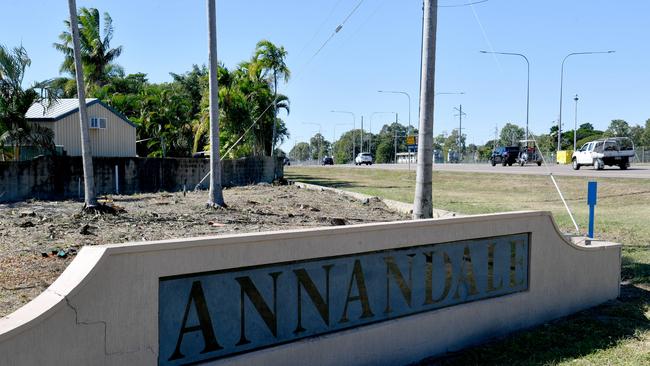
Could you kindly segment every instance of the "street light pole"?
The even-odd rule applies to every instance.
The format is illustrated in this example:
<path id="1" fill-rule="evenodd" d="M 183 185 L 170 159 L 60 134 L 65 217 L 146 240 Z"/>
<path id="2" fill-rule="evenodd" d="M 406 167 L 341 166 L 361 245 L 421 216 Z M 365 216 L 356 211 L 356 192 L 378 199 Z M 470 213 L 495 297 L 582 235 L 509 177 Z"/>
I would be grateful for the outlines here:
<path id="1" fill-rule="evenodd" d="M 353 123 L 352 138 L 352 162 L 354 162 L 355 156 L 355 147 L 354 130 L 356 126 L 356 115 L 352 112 L 348 111 L 334 110 L 329 111 L 332 113 L 341 113 L 348 114 L 352 115 L 353 119 Z"/>
<path id="2" fill-rule="evenodd" d="M 560 97 L 559 115 L 558 126 L 558 142 L 557 151 L 561 151 L 561 139 L 562 117 L 562 110 L 563 88 L 563 84 L 564 66 L 565 62 L 570 56 L 577 55 L 603 54 L 607 54 L 614 53 L 614 49 L 609 51 L 582 52 L 569 53 L 563 60 L 561 67 Z"/>
<path id="3" fill-rule="evenodd" d="M 574 153 L 576 151 L 577 131 L 577 121 L 578 105 L 578 101 L 579 99 L 577 93 L 574 98 L 575 104 L 575 113 L 574 128 L 573 149 Z"/>
<path id="4" fill-rule="evenodd" d="M 408 125 L 408 129 L 407 134 L 410 134 L 411 126 L 411 101 L 410 96 L 407 92 L 401 91 L 388 91 L 380 90 L 377 92 L 382 93 L 386 93 L 401 94 L 405 95 L 408 99 Z"/>
<path id="5" fill-rule="evenodd" d="M 480 51 L 481 53 L 488 54 L 497 54 L 504 55 L 519 56 L 523 58 L 526 62 L 527 66 L 527 87 L 526 110 L 526 141 L 529 137 L 529 102 L 530 80 L 530 66 L 528 58 L 524 55 L 519 53 L 503 52 L 496 52 Z"/>

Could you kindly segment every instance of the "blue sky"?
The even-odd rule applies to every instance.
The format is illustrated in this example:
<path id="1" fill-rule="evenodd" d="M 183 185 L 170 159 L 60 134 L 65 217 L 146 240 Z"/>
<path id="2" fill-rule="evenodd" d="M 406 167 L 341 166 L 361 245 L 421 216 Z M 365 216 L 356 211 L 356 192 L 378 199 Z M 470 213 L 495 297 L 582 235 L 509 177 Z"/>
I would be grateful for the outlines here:
<path id="1" fill-rule="evenodd" d="M 633 124 L 643 124 L 650 116 L 648 100 L 650 46 L 647 16 L 650 12 L 650 0 L 491 0 L 473 6 L 440 8 L 438 16 L 436 83 L 436 92 L 465 92 L 465 95 L 439 95 L 435 106 L 434 133 L 449 132 L 459 124 L 453 108 L 461 103 L 467 115 L 463 121 L 463 130 L 468 136 L 468 143 L 482 143 L 493 137 L 495 127 L 510 121 L 524 126 L 526 117 L 526 65 L 520 57 L 483 55 L 480 50 L 525 53 L 531 62 L 530 128 L 533 133 L 545 133 L 558 117 L 561 60 L 570 52 L 617 50 L 615 54 L 571 56 L 565 64 L 563 121 L 568 129 L 573 129 L 575 93 L 579 94 L 578 123 L 589 122 L 604 130 L 612 119 L 624 119 Z M 401 123 L 408 124 L 408 102 L 404 95 L 376 93 L 379 89 L 405 91 L 411 95 L 411 124 L 418 125 L 421 13 L 421 0 L 364 0 L 339 33 L 313 58 L 316 51 L 357 4 L 358 0 L 283 1 L 245 0 L 217 1 L 219 59 L 229 68 L 250 57 L 257 40 L 267 39 L 286 48 L 289 53 L 287 62 L 293 73 L 290 82 L 279 89 L 291 98 L 291 115 L 283 115 L 292 136 L 283 146 L 287 151 L 298 141 L 306 140 L 320 129 L 328 140 L 351 127 L 352 116 L 332 113 L 331 109 L 355 112 L 357 128 L 363 114 L 366 131 L 372 114 L 373 133 L 395 116 L 373 112 L 397 112 Z M 207 49 L 205 1 L 98 0 L 78 1 L 78 6 L 95 7 L 112 15 L 115 29 L 113 45 L 123 45 L 124 51 L 118 62 L 128 73 L 145 72 L 153 82 L 170 81 L 169 72 L 182 73 L 192 65 L 207 63 Z M 0 43 L 11 47 L 23 43 L 32 59 L 32 65 L 27 74 L 27 83 L 57 76 L 62 56 L 52 48 L 67 16 L 67 0 L 5 0 L 4 12 L 0 13 Z M 439 5 L 458 5 L 467 0 L 439 0 Z"/>

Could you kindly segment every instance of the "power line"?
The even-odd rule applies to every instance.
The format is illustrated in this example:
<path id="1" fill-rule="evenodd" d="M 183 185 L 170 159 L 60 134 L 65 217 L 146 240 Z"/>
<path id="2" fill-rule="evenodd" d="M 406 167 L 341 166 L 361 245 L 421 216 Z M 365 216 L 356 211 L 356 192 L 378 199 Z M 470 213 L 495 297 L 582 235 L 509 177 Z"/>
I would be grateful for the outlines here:
<path id="1" fill-rule="evenodd" d="M 311 38 L 302 48 L 297 55 L 297 56 L 301 56 L 307 48 L 316 38 L 320 33 L 327 22 L 331 17 L 342 1 L 343 0 L 338 0 L 335 4 L 331 9 L 329 13 L 322 22 L 316 31 Z"/>
<path id="2" fill-rule="evenodd" d="M 360 0 L 357 4 L 341 23 L 337 26 L 329 37 L 325 41 L 321 46 L 312 56 L 306 63 L 304 67 L 306 67 L 320 52 L 330 41 L 336 34 L 340 32 L 345 24 L 349 19 L 356 11 L 364 1 L 365 0 Z"/>
<path id="3" fill-rule="evenodd" d="M 469 3 L 453 5 L 438 5 L 439 8 L 445 8 L 458 7 L 462 7 L 474 5 L 486 2 L 490 0 L 479 0 L 481 1 L 477 1 Z"/>

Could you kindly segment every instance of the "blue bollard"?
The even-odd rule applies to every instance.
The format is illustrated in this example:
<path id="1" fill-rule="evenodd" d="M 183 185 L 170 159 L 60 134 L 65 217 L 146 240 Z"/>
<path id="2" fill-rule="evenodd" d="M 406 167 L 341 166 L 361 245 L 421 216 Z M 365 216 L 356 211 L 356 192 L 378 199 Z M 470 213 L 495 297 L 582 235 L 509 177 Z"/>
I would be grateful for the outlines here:
<path id="1" fill-rule="evenodd" d="M 588 195 L 587 202 L 589 206 L 589 220 L 588 237 L 593 239 L 594 233 L 595 208 L 597 200 L 597 182 L 591 180 L 588 184 Z"/>

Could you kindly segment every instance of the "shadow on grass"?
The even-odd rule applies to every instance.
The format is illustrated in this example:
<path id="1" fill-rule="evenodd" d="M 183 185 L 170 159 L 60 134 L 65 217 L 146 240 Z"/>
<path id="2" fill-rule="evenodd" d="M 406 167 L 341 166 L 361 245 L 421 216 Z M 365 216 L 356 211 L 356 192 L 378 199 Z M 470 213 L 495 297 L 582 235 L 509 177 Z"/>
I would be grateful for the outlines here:
<path id="1" fill-rule="evenodd" d="M 633 285 L 623 285 L 621 289 L 621 295 L 618 299 L 597 307 L 524 331 L 516 333 L 510 336 L 459 352 L 436 358 L 425 359 L 414 365 L 423 366 L 474 365 L 540 365 L 553 364 L 582 357 L 598 351 L 607 353 L 609 348 L 613 348 L 623 341 L 635 338 L 638 331 L 650 331 L 650 319 L 644 315 L 650 305 L 650 291 Z M 632 364 L 633 361 L 621 359 L 621 364 Z"/>
<path id="2" fill-rule="evenodd" d="M 621 277 L 622 281 L 626 282 L 635 283 L 642 283 L 646 284 L 650 283 L 650 264 L 637 262 L 631 257 L 626 255 L 622 255 L 622 263 Z"/>

